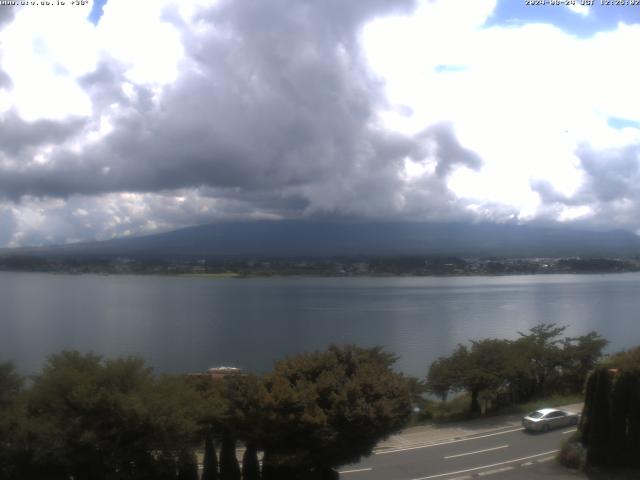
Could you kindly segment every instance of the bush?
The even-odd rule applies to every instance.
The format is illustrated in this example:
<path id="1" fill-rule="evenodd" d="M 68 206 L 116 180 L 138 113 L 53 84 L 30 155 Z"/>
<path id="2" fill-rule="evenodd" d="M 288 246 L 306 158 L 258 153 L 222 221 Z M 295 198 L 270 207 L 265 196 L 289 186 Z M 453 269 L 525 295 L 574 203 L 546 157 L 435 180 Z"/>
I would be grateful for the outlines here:
<path id="1" fill-rule="evenodd" d="M 567 468 L 578 469 L 583 469 L 586 464 L 586 450 L 579 440 L 579 435 L 575 434 L 563 444 L 557 456 L 557 461 Z"/>

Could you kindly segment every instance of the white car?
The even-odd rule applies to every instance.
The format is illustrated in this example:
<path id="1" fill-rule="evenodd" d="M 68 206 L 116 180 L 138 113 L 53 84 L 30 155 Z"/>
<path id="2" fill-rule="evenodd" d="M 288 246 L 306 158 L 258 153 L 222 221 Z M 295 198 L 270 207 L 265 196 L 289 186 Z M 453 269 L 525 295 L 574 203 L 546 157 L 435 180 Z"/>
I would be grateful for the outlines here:
<path id="1" fill-rule="evenodd" d="M 549 408 L 545 408 L 527 414 L 522 420 L 522 424 L 525 429 L 533 431 L 540 431 L 545 432 L 551 429 L 577 425 L 580 415 L 578 414 L 561 410 Z"/>

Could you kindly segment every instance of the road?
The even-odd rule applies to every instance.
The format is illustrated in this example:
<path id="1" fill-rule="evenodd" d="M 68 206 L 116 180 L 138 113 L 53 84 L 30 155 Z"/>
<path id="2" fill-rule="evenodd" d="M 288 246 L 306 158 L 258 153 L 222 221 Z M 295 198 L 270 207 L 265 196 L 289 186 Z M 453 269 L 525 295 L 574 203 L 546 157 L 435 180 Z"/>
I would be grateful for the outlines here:
<path id="1" fill-rule="evenodd" d="M 534 467 L 553 460 L 563 440 L 575 431 L 575 427 L 564 428 L 544 433 L 531 433 L 523 430 L 519 427 L 509 427 L 477 435 L 442 441 L 434 444 L 378 451 L 359 463 L 343 467 L 340 471 L 340 480 L 460 480 L 495 475 L 500 478 L 521 478 L 517 475 L 518 469 Z M 515 475 L 507 475 L 511 471 Z"/>

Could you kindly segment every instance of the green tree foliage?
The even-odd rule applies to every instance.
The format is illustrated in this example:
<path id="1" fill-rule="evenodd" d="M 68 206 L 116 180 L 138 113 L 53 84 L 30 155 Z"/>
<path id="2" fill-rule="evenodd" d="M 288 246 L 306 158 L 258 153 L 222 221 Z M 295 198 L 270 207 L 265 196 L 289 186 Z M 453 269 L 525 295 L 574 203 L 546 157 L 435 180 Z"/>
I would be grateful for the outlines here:
<path id="1" fill-rule="evenodd" d="M 615 353 L 605 360 L 604 365 L 610 368 L 618 368 L 623 370 L 636 369 L 640 369 L 640 345 L 631 349 Z"/>
<path id="2" fill-rule="evenodd" d="M 23 379 L 15 370 L 15 366 L 10 361 L 5 363 L 0 363 L 0 412 L 2 412 L 9 408 L 15 401 L 23 385 Z"/>
<path id="3" fill-rule="evenodd" d="M 155 459 L 153 455 L 178 451 L 193 444 L 196 437 L 197 425 L 194 411 L 198 410 L 199 395 L 182 379 L 174 377 L 156 378 L 143 361 L 137 358 L 106 360 L 91 354 L 84 355 L 77 352 L 64 352 L 49 358 L 42 372 L 34 381 L 25 398 L 27 413 L 26 426 L 30 440 L 29 448 L 31 476 L 34 470 L 42 472 L 58 472 L 66 478 L 72 476 L 77 479 L 126 478 L 144 478 L 153 472 Z M 49 473 L 40 478 L 52 477 Z"/>
<path id="4" fill-rule="evenodd" d="M 467 391 L 471 398 L 469 413 L 477 415 L 480 411 L 479 396 L 491 397 L 500 395 L 501 401 L 520 401 L 554 392 L 572 393 L 581 391 L 588 373 L 599 361 L 607 341 L 593 331 L 583 336 L 560 338 L 566 327 L 558 327 L 554 324 L 540 324 L 530 329 L 528 333 L 519 333 L 520 337 L 513 341 L 501 339 L 487 339 L 471 342 L 471 346 L 459 345 L 450 356 L 438 358 L 430 367 L 426 384 L 429 392 L 445 400 L 449 392 Z"/>
<path id="5" fill-rule="evenodd" d="M 577 337 L 568 337 L 562 340 L 561 344 L 562 348 L 561 371 L 561 384 L 570 392 L 575 392 L 579 391 L 583 388 L 585 380 L 590 371 L 597 365 L 602 356 L 604 349 L 609 342 L 594 331 L 585 335 Z"/>
<path id="6" fill-rule="evenodd" d="M 258 451 L 256 445 L 252 442 L 248 442 L 246 445 L 246 449 L 243 455 L 242 472 L 242 480 L 260 480 L 260 471 L 258 457 Z"/>
<path id="7" fill-rule="evenodd" d="M 587 455 L 587 460 L 590 464 L 599 465 L 608 463 L 610 434 L 610 406 L 609 402 L 611 377 L 610 373 L 607 369 L 601 368 L 592 373 L 587 384 L 587 390 L 590 390 L 589 402 L 585 404 L 583 411 L 583 417 L 581 426 L 581 430 L 588 446 Z"/>
<path id="8" fill-rule="evenodd" d="M 177 480 L 198 480 L 198 470 L 196 457 L 192 450 L 182 450 L 179 455 L 178 460 L 178 469 Z"/>
<path id="9" fill-rule="evenodd" d="M 220 429 L 232 432 L 237 439 L 255 443 L 260 433 L 258 428 L 264 416 L 263 406 L 267 398 L 266 391 L 257 376 L 249 374 L 230 376 L 217 383 L 216 387 L 219 391 L 221 401 L 219 405 L 219 417 Z"/>
<path id="10" fill-rule="evenodd" d="M 307 471 L 311 477 L 321 475 L 332 467 L 356 461 L 362 456 L 369 454 L 379 441 L 405 425 L 410 415 L 410 394 L 406 379 L 390 369 L 396 358 L 378 348 L 366 349 L 353 346 L 340 347 L 332 346 L 327 351 L 304 354 L 288 358 L 277 363 L 273 372 L 266 376 L 263 386 L 265 393 L 260 443 L 266 449 L 265 474 L 268 478 L 279 465 L 284 465 L 298 472 Z"/>
<path id="11" fill-rule="evenodd" d="M 220 458 L 220 478 L 235 478 L 239 473 L 239 468 L 235 453 L 235 439 L 240 439 L 246 443 L 255 445 L 256 438 L 260 435 L 259 428 L 262 416 L 262 399 L 263 391 L 257 376 L 249 374 L 231 375 L 214 381 L 206 380 L 202 382 L 197 382 L 197 387 L 201 394 L 207 407 L 200 419 L 202 423 L 211 427 L 213 431 L 223 432 L 223 443 Z"/>
<path id="12" fill-rule="evenodd" d="M 174 454 L 174 452 L 159 452 L 154 457 L 152 468 L 149 470 L 153 472 L 150 479 L 157 480 L 176 480 L 178 469 L 177 459 Z"/>
<path id="13" fill-rule="evenodd" d="M 450 357 L 441 357 L 432 363 L 429 369 L 427 377 L 426 386 L 427 392 L 438 397 L 442 402 L 446 401 L 450 392 L 455 390 L 457 386 L 455 370 L 456 368 L 455 361 L 459 359 L 453 355 Z"/>
<path id="14" fill-rule="evenodd" d="M 406 378 L 411 398 L 412 403 L 415 404 L 420 403 L 421 400 L 423 400 L 423 395 L 427 392 L 427 388 L 425 382 L 418 378 L 414 377 L 408 377 Z"/>
<path id="15" fill-rule="evenodd" d="M 203 471 L 201 480 L 218 480 L 218 464 L 212 432 L 208 430 L 205 435 L 205 445 L 203 461 Z"/>
<path id="16" fill-rule="evenodd" d="M 562 341 L 560 337 L 567 327 L 543 323 L 530 329 L 528 334 L 518 332 L 520 336 L 516 343 L 518 350 L 529 362 L 528 380 L 520 385 L 521 393 L 525 398 L 540 394 L 550 393 L 547 387 L 550 383 L 551 388 L 558 385 L 559 375 L 559 369 L 564 359 L 563 352 L 561 347 Z"/>
<path id="17" fill-rule="evenodd" d="M 295 468 L 286 462 L 285 458 L 278 459 L 266 449 L 263 459 L 262 470 L 262 480 L 298 480 Z"/>
<path id="18" fill-rule="evenodd" d="M 481 392 L 487 390 L 497 390 L 506 386 L 507 380 L 515 375 L 513 358 L 513 347 L 510 341 L 496 339 L 487 339 L 471 342 L 471 348 L 460 344 L 450 357 L 442 357 L 432 364 L 427 377 L 427 386 L 431 392 L 438 392 L 441 397 L 445 397 L 448 391 L 467 391 L 471 397 L 469 409 L 470 414 L 479 414 L 481 410 L 479 398 Z"/>
<path id="19" fill-rule="evenodd" d="M 587 461 L 590 465 L 605 466 L 625 466 L 640 467 L 640 364 L 637 354 L 640 348 L 626 352 L 622 352 L 611 357 L 606 364 L 595 369 L 589 376 L 586 386 L 585 404 L 580 424 L 580 436 L 587 449 Z"/>
<path id="20" fill-rule="evenodd" d="M 236 442 L 229 430 L 225 430 L 223 436 L 220 459 L 220 480 L 240 480 L 241 476 L 239 465 L 236 455 Z"/>
<path id="21" fill-rule="evenodd" d="M 18 402 L 18 397 L 23 385 L 23 381 L 22 376 L 18 375 L 12 363 L 0 363 L 0 480 L 11 478 L 16 475 L 15 466 L 11 464 L 10 460 L 16 453 L 20 446 L 19 429 L 23 412 L 21 406 Z"/>

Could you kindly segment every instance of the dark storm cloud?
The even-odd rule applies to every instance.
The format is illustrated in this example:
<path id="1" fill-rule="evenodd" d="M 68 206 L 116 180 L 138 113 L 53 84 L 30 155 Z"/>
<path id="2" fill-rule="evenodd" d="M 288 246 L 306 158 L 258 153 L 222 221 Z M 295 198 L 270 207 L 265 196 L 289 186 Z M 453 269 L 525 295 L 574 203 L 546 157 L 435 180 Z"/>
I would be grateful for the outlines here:
<path id="1" fill-rule="evenodd" d="M 382 1 L 340 2 L 279 1 L 265 2 L 224 2 L 218 7 L 201 12 L 200 18 L 212 27 L 208 35 L 198 37 L 185 28 L 182 33 L 192 71 L 184 72 L 177 82 L 166 89 L 156 106 L 147 90 L 138 87 L 133 96 L 126 96 L 120 87 L 123 77 L 120 65 L 104 63 L 81 82 L 99 112 L 115 102 L 124 108 L 112 121 L 115 129 L 102 141 L 78 154 L 61 149 L 53 153 L 47 166 L 32 165 L 17 172 L 4 172 L 2 190 L 14 197 L 22 194 L 60 196 L 121 191 L 154 191 L 202 185 L 260 191 L 333 181 L 351 175 L 368 175 L 371 169 L 383 168 L 418 152 L 417 141 L 372 128 L 373 108 L 383 101 L 381 87 L 364 67 L 357 41 L 358 27 L 369 17 L 412 6 L 411 2 L 394 2 L 393 7 Z M 47 141 L 57 131 L 51 128 L 33 143 Z M 26 141 L 35 128 L 21 134 Z"/>
<path id="2" fill-rule="evenodd" d="M 12 212 L 8 209 L 0 209 L 0 247 L 9 243 L 12 237 L 14 231 L 16 227 L 16 223 L 15 218 Z"/>
<path id="3" fill-rule="evenodd" d="M 0 116 L 0 154 L 3 153 L 11 158 L 18 156 L 26 149 L 39 146 L 46 143 L 59 143 L 81 131 L 85 121 L 76 119 L 60 122 L 45 120 L 40 120 L 33 122 L 26 122 L 13 112 L 10 112 L 2 118 Z"/>
<path id="4" fill-rule="evenodd" d="M 99 63 L 98 67 L 92 72 L 86 75 L 79 80 L 79 84 L 91 98 L 94 108 L 101 112 L 114 103 L 123 107 L 133 105 L 131 101 L 122 89 L 122 84 L 125 80 L 124 71 L 117 65 L 103 61 Z M 139 107 L 143 106 L 139 101 Z"/>
<path id="5" fill-rule="evenodd" d="M 125 66 L 105 57 L 95 71 L 80 79 L 79 84 L 92 100 L 93 117 L 84 124 L 70 123 L 15 122 L 16 118 L 4 118 L 9 130 L 0 134 L 1 147 L 11 162 L 0 163 L 0 195 L 15 201 L 39 199 L 48 213 L 44 223 L 35 227 L 22 227 L 21 243 L 62 242 L 69 238 L 100 238 L 237 218 L 297 218 L 312 215 L 422 219 L 466 219 L 465 204 L 447 188 L 447 178 L 456 166 L 480 168 L 480 157 L 460 145 L 450 124 L 435 125 L 412 137 L 387 131 L 377 120 L 376 112 L 386 104 L 382 84 L 369 71 L 358 43 L 359 29 L 369 18 L 412 8 L 414 2 L 273 0 L 249 2 L 224 1 L 199 13 L 200 28 L 195 31 L 173 9 L 163 15 L 180 30 L 185 53 L 178 78 L 158 96 L 149 88 L 128 83 Z M 61 143 L 76 133 L 79 140 L 100 125 L 100 119 L 107 119 L 113 129 L 98 142 L 72 150 Z M 407 158 L 419 163 L 436 161 L 435 173 L 408 180 L 403 169 Z M 32 146 L 57 144 L 42 163 L 33 160 Z M 128 200 L 113 194 L 120 192 L 139 192 L 145 195 Z M 51 197 L 66 199 L 60 207 Z"/>
<path id="6" fill-rule="evenodd" d="M 461 146 L 454 133 L 453 128 L 450 124 L 438 124 L 426 130 L 422 135 L 423 138 L 432 140 L 435 143 L 436 149 L 435 155 L 437 159 L 436 173 L 438 177 L 446 177 L 453 169 L 456 165 L 462 165 L 477 170 L 482 166 L 482 160 L 476 153 Z"/>
<path id="7" fill-rule="evenodd" d="M 15 7 L 11 6 L 8 6 L 0 5 L 0 29 L 5 24 L 10 22 L 14 17 L 15 11 Z"/>

